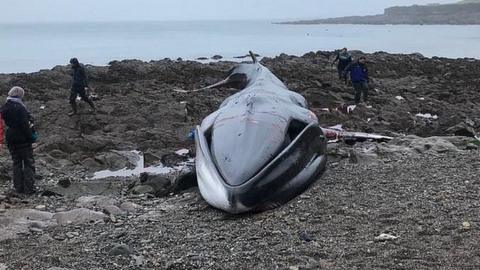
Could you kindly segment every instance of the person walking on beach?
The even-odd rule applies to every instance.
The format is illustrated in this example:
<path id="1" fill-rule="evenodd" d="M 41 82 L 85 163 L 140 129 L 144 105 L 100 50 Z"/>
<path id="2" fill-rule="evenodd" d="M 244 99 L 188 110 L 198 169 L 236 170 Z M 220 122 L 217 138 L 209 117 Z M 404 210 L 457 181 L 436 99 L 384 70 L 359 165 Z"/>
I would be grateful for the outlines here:
<path id="1" fill-rule="evenodd" d="M 13 183 L 15 191 L 22 194 L 32 194 L 36 192 L 34 184 L 35 168 L 35 163 L 33 153 L 33 146 L 38 136 L 33 127 L 33 119 L 31 115 L 28 111 L 22 100 L 25 92 L 23 88 L 15 86 L 8 93 L 7 101 L 1 109 L 1 115 L 6 127 L 6 142 L 13 161 Z"/>
<path id="2" fill-rule="evenodd" d="M 95 107 L 91 99 L 87 95 L 88 84 L 87 77 L 84 67 L 80 64 L 77 58 L 71 58 L 70 62 L 72 70 L 72 84 L 70 96 L 69 101 L 72 108 L 72 112 L 68 114 L 71 116 L 77 114 L 77 107 L 76 100 L 77 96 L 80 96 L 82 100 L 88 103 L 92 109 L 92 112 L 95 112 Z"/>
<path id="3" fill-rule="evenodd" d="M 347 48 L 343 48 L 343 49 L 338 52 L 337 51 L 336 57 L 332 63 L 333 64 L 338 61 L 337 65 L 337 69 L 339 78 L 339 80 L 344 80 L 346 85 L 347 82 L 347 80 L 346 76 L 343 75 L 343 72 L 347 66 L 351 63 L 352 63 L 352 58 L 350 54 L 348 52 Z"/>
<path id="4" fill-rule="evenodd" d="M 350 77 L 352 82 L 355 93 L 355 104 L 359 104 L 361 100 L 362 92 L 363 94 L 363 98 L 364 102 L 368 102 L 368 91 L 369 85 L 368 87 L 369 80 L 368 69 L 366 65 L 366 59 L 363 55 L 357 61 L 353 62 L 347 66 L 343 72 L 343 76 L 347 76 L 348 73 L 350 73 Z"/>

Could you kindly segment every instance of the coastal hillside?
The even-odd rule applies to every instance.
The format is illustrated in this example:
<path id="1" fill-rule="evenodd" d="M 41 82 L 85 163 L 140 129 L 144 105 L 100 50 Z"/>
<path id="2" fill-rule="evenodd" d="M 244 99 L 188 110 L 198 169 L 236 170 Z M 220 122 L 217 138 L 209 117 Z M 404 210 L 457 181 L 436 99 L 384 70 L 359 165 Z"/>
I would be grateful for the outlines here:
<path id="1" fill-rule="evenodd" d="M 398 6 L 385 9 L 384 14 L 364 16 L 353 16 L 313 20 L 306 20 L 291 22 L 286 22 L 286 24 L 421 24 L 446 24 L 459 25 L 480 24 L 480 1 L 476 0 L 466 0 L 453 4 L 446 4 L 442 5 L 438 4 L 406 6 Z"/>

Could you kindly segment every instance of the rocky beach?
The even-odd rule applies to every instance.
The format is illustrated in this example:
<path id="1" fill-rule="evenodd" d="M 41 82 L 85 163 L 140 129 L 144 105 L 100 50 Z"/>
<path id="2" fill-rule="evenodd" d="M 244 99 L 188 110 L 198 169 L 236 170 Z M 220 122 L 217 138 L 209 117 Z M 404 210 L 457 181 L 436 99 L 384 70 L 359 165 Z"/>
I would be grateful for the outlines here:
<path id="1" fill-rule="evenodd" d="M 214 209 L 204 202 L 196 187 L 193 171 L 194 143 L 188 136 L 192 128 L 237 90 L 225 88 L 188 92 L 220 81 L 235 63 L 224 61 L 208 63 L 168 59 L 146 62 L 135 60 L 113 61 L 107 66 L 86 66 L 98 110 L 95 114 L 89 112 L 87 104 L 81 103 L 79 116 L 68 117 L 70 70 L 65 65 L 28 74 L 0 74 L 0 98 L 5 99 L 7 91 L 16 84 L 26 89 L 25 103 L 33 115 L 40 138 L 35 153 L 40 193 L 31 197 L 11 196 L 11 162 L 7 148 L 0 149 L 0 269 L 306 269 L 476 269 L 480 267 L 480 222 L 478 210 L 480 205 L 480 123 L 480 60 L 468 59 L 427 58 L 419 54 L 392 54 L 381 52 L 366 54 L 372 80 L 369 103 L 345 110 L 353 101 L 353 89 L 337 78 L 336 68 L 332 66 L 334 52 L 318 51 L 298 57 L 283 54 L 274 58 L 264 58 L 260 61 L 292 89 L 304 96 L 324 127 L 342 124 L 345 130 L 382 134 L 395 138 L 389 142 L 359 142 L 353 145 L 341 141 L 329 144 L 329 162 L 327 171 L 307 192 L 282 207 L 264 213 L 233 216 Z M 97 172 L 123 170 L 144 174 L 99 178 Z M 166 173 L 156 176 L 156 169 Z"/>

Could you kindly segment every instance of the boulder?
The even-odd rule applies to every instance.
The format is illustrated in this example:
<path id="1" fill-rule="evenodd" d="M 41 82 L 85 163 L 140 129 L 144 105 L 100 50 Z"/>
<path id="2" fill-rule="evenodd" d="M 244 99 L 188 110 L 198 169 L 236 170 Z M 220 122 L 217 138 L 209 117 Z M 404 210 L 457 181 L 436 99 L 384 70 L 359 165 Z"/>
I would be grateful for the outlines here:
<path id="1" fill-rule="evenodd" d="M 113 206 L 118 204 L 117 200 L 113 198 L 105 196 L 82 196 L 76 200 L 76 203 L 77 207 L 86 208 L 94 208 L 92 207 L 102 208 L 102 209 L 108 206 Z"/>
<path id="2" fill-rule="evenodd" d="M 0 214 L 0 242 L 5 240 L 18 238 L 19 234 L 24 234 L 30 231 L 41 231 L 46 228 L 57 225 L 57 221 L 53 218 L 54 214 L 47 212 L 31 209 L 8 209 L 1 213 Z"/>
<path id="3" fill-rule="evenodd" d="M 54 217 L 57 221 L 58 224 L 63 226 L 70 225 L 76 225 L 90 223 L 96 223 L 98 222 L 103 223 L 106 216 L 104 213 L 91 210 L 85 208 L 81 208 L 65 212 L 60 212 L 55 214 Z"/>

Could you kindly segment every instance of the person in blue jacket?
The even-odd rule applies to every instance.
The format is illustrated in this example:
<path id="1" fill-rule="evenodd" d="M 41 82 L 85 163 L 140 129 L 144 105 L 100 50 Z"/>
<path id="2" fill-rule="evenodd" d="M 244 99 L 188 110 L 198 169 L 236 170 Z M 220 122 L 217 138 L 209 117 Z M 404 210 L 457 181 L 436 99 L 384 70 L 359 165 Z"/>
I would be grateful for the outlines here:
<path id="1" fill-rule="evenodd" d="M 361 100 L 362 92 L 363 96 L 364 103 L 368 101 L 369 78 L 368 69 L 366 65 L 366 59 L 363 55 L 357 61 L 353 62 L 346 67 L 343 73 L 345 77 L 349 73 L 355 93 L 355 104 L 359 104 Z"/>

